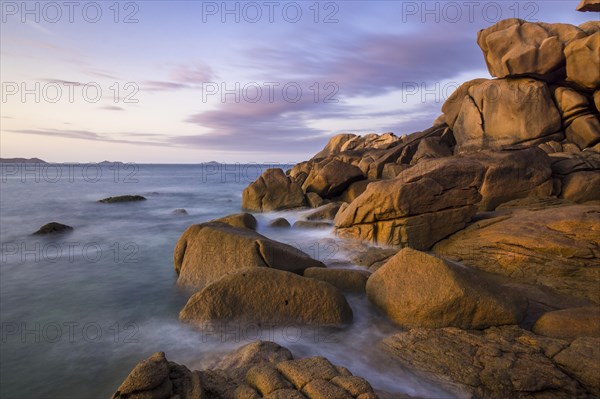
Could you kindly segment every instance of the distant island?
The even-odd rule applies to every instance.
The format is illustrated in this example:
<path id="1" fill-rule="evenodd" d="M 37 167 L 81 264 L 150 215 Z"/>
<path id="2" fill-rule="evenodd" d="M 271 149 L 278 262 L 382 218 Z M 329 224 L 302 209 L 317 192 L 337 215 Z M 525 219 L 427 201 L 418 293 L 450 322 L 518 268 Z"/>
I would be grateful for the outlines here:
<path id="1" fill-rule="evenodd" d="M 46 164 L 47 162 L 42 160 L 38 158 L 0 158 L 0 163 L 25 163 L 29 164 L 34 163 L 39 163 Z"/>
<path id="2" fill-rule="evenodd" d="M 124 164 L 123 162 L 119 161 L 111 161 L 105 160 L 103 161 L 98 163 L 98 165 L 107 165 L 120 164 L 120 165 Z"/>

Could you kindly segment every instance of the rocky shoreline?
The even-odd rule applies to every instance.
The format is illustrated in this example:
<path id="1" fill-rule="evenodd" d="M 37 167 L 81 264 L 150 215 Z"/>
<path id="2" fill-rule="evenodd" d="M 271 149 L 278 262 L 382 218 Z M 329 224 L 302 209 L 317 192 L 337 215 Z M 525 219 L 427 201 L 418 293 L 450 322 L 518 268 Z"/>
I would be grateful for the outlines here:
<path id="1" fill-rule="evenodd" d="M 478 79 L 462 84 L 443 106 L 443 113 L 429 129 L 398 138 L 392 133 L 364 135 L 344 134 L 334 136 L 318 154 L 286 171 L 269 168 L 243 191 L 243 210 L 256 213 L 306 208 L 303 220 L 293 224 L 273 216 L 273 228 L 331 229 L 352 248 L 348 261 L 364 270 L 337 267 L 256 232 L 257 220 L 251 213 L 242 213 L 188 227 L 176 244 L 173 261 L 178 285 L 191 294 L 179 316 L 181 321 L 199 326 L 216 321 L 262 325 L 313 325 L 342 330 L 354 321 L 347 294 L 363 296 L 397 327 L 397 332 L 375 343 L 398 365 L 462 397 L 493 398 L 600 398 L 600 21 L 591 21 L 581 25 L 532 23 L 510 18 L 481 31 L 477 39 L 493 79 Z M 168 360 L 162 351 L 139 363 L 114 394 L 113 399 L 140 398 L 404 398 L 408 396 L 377 391 L 366 380 L 320 356 L 294 360 L 292 352 L 274 343 L 259 341 L 240 348 L 209 369 L 196 372 Z M 585 0 L 577 9 L 599 12 L 596 0 Z"/>

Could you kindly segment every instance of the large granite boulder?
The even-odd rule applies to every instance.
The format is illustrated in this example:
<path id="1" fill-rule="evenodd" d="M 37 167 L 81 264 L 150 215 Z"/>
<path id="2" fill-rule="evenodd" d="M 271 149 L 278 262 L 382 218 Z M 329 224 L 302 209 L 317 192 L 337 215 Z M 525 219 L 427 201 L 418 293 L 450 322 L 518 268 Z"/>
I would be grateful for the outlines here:
<path id="1" fill-rule="evenodd" d="M 575 83 L 583 89 L 592 90 L 596 90 L 600 89 L 600 68 L 597 67 L 600 65 L 600 31 L 588 36 L 574 40 L 567 45 L 564 51 L 566 58 L 566 62 L 567 80 Z"/>
<path id="2" fill-rule="evenodd" d="M 332 198 L 342 193 L 351 184 L 356 181 L 365 179 L 361 169 L 356 166 L 338 160 L 334 158 L 326 158 L 326 159 L 314 165 L 303 184 L 302 189 L 306 192 L 313 192 L 324 198 Z"/>
<path id="3" fill-rule="evenodd" d="M 459 110 L 452 128 L 456 142 L 455 153 L 472 152 L 488 149 L 500 149 L 513 146 L 533 145 L 554 136 L 562 136 L 561 117 L 546 83 L 530 78 L 517 78 L 515 79 L 506 79 L 488 80 L 477 84 L 473 83 L 467 90 L 460 88 L 459 96 L 463 91 L 467 93 L 462 99 Z M 458 98 L 450 98 L 454 102 L 445 108 L 448 113 L 447 118 L 451 120 L 456 112 Z"/>
<path id="4" fill-rule="evenodd" d="M 179 239 L 174 250 L 174 264 L 175 270 L 179 276 L 177 282 L 184 287 L 199 289 L 229 272 L 248 267 L 262 267 L 279 269 L 301 274 L 307 267 L 325 267 L 321 262 L 312 258 L 298 249 L 293 247 L 267 238 L 248 228 L 235 227 L 221 222 L 210 222 L 190 226 Z"/>
<path id="5" fill-rule="evenodd" d="M 304 194 L 299 184 L 293 179 L 289 177 L 279 168 L 272 168 L 265 171 L 259 178 L 244 189 L 242 196 L 242 208 L 251 211 L 263 212 L 296 208 L 306 206 Z"/>
<path id="6" fill-rule="evenodd" d="M 484 172 L 479 163 L 468 160 L 457 162 L 449 162 L 445 159 L 424 162 L 401 173 L 397 178 L 369 184 L 366 191 L 344 208 L 340 209 L 335 219 L 337 234 L 343 237 L 360 239 L 383 245 L 401 245 L 421 249 L 427 249 L 434 243 L 458 230 L 462 229 L 477 211 L 477 204 L 481 199 L 476 183 Z"/>
<path id="7" fill-rule="evenodd" d="M 292 323 L 308 325 L 324 325 L 341 326 L 352 321 L 352 311 L 341 292 L 330 284 L 283 271 L 269 268 L 246 268 L 227 275 L 213 282 L 192 296 L 180 313 L 180 319 L 187 322 L 198 323 L 221 321 L 277 325 Z"/>
<path id="8" fill-rule="evenodd" d="M 346 207 L 339 210 L 335 219 L 335 225 L 339 236 L 355 238 L 380 244 L 409 246 L 416 249 L 428 249 L 436 242 L 465 227 L 479 208 L 489 210 L 509 200 L 531 196 L 546 196 L 552 193 L 550 159 L 543 151 L 537 148 L 515 151 L 487 152 L 437 159 L 425 160 L 401 173 L 394 179 L 371 183 L 364 192 Z"/>
<path id="9" fill-rule="evenodd" d="M 488 69 L 492 76 L 500 78 L 527 75 L 548 80 L 559 80 L 565 78 L 565 56 L 563 50 L 572 41 L 587 36 L 584 31 L 573 25 L 556 23 L 552 24 L 540 22 L 527 22 L 523 20 L 513 18 L 500 21 L 492 26 L 482 30 L 478 34 L 477 42 L 483 52 Z"/>
<path id="10" fill-rule="evenodd" d="M 582 338 L 570 344 L 566 341 L 538 336 L 515 326 L 491 327 L 483 332 L 475 331 L 466 331 L 451 327 L 439 329 L 415 329 L 394 335 L 384 340 L 382 344 L 392 357 L 401 364 L 438 383 L 446 383 L 462 398 L 465 390 L 474 397 L 487 399 L 504 398 L 587 398 L 598 394 L 600 355 L 598 338 Z"/>
<path id="11" fill-rule="evenodd" d="M 391 258 L 369 278 L 366 289 L 369 300 L 379 308 L 393 321 L 404 328 L 425 327 L 429 328 L 454 327 L 466 329 L 484 329 L 492 326 L 518 324 L 523 317 L 528 302 L 517 297 L 511 297 L 505 289 L 501 289 L 485 279 L 482 274 L 432 255 L 406 247 Z"/>
<path id="12" fill-rule="evenodd" d="M 443 256 L 460 259 L 464 264 L 490 272 L 508 276 L 518 281 L 523 281 L 548 287 L 568 296 L 587 299 L 596 303 L 600 303 L 600 232 L 600 205 L 584 204 L 585 205 L 543 206 L 531 209 L 514 209 L 500 212 L 476 222 L 435 245 L 433 251 Z"/>
<path id="13" fill-rule="evenodd" d="M 580 337 L 600 337 L 600 308 L 596 306 L 583 307 L 558 310 L 545 313 L 538 319 L 533 327 L 532 331 L 540 335 L 556 338 L 571 340 Z"/>
<path id="14" fill-rule="evenodd" d="M 185 366 L 167 361 L 163 353 L 158 353 L 139 363 L 119 389 L 113 396 L 113 399 L 256 399 L 264 398 L 277 399 L 319 399 L 324 398 L 355 399 L 376 399 L 377 397 L 369 383 L 362 378 L 352 375 L 346 368 L 332 364 L 325 357 L 314 357 L 294 359 L 290 351 L 273 342 L 258 341 L 246 345 L 224 356 L 209 368 L 201 371 L 189 371 Z M 152 388 L 156 383 L 161 384 L 156 388 Z"/>

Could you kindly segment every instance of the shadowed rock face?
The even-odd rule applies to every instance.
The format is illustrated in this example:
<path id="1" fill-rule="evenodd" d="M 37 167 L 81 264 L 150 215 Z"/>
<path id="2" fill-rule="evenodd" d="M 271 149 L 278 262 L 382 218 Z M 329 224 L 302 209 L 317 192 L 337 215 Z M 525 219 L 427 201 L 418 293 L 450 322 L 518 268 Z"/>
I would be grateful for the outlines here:
<path id="1" fill-rule="evenodd" d="M 318 399 L 322 398 L 353 399 L 376 399 L 377 397 L 369 383 L 358 376 L 353 376 L 345 367 L 335 366 L 324 357 L 314 357 L 294 360 L 290 351 L 272 342 L 259 341 L 245 346 L 227 355 L 211 369 L 200 371 L 191 371 L 184 366 L 167 360 L 161 351 L 138 364 L 115 393 L 112 399 L 137 399 L 141 398 L 166 399 L 177 397 L 184 399 L 234 399 L 245 398 Z"/>
<path id="2" fill-rule="evenodd" d="M 142 201 L 146 200 L 146 198 L 142 196 L 138 195 L 123 195 L 121 196 L 117 196 L 105 198 L 98 201 L 98 202 L 103 203 L 114 203 L 131 202 Z"/>
<path id="3" fill-rule="evenodd" d="M 352 310 L 341 293 L 333 286 L 324 282 L 299 276 L 288 272 L 266 268 L 246 268 L 223 277 L 193 295 L 180 313 L 180 319 L 187 322 L 198 323 L 214 321 L 228 321 L 254 323 L 260 325 L 265 323 L 274 324 L 295 323 L 309 325 L 326 325 L 341 326 L 352 321 Z"/>
<path id="4" fill-rule="evenodd" d="M 446 382 L 460 390 L 466 390 L 478 398 L 529 398 L 533 397 L 558 398 L 588 397 L 592 394 L 597 395 L 600 384 L 597 378 L 600 368 L 600 338 L 581 338 L 570 344 L 566 341 L 538 336 L 515 326 L 491 328 L 482 332 L 466 331 L 454 328 L 432 329 L 415 329 L 386 338 L 381 344 L 399 363 L 418 371 L 438 382 Z"/>
<path id="5" fill-rule="evenodd" d="M 174 251 L 174 267 L 179 276 L 177 283 L 185 287 L 199 289 L 228 273 L 242 268 L 253 267 L 263 267 L 281 269 L 300 274 L 308 267 L 325 267 L 321 262 L 313 259 L 301 251 L 291 246 L 271 240 L 250 229 L 242 227 L 236 227 L 220 222 L 209 222 L 204 224 L 192 225 L 184 232 L 178 241 Z"/>

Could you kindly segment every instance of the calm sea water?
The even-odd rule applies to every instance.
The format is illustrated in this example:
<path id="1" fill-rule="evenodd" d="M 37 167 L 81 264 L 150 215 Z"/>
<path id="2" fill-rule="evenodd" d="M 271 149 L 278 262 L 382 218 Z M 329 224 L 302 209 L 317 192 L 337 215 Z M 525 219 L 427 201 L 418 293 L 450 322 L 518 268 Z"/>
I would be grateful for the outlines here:
<path id="1" fill-rule="evenodd" d="M 207 368 L 224 353 L 260 338 L 273 340 L 291 349 L 296 356 L 322 355 L 366 378 L 378 389 L 425 397 L 450 397 L 447 393 L 417 378 L 408 370 L 402 370 L 377 349 L 375 343 L 395 330 L 360 296 L 348 297 L 356 316 L 353 325 L 342 331 L 295 327 L 256 329 L 252 326 L 216 326 L 202 330 L 180 323 L 177 316 L 190 294 L 178 289 L 172 261 L 173 249 L 178 238 L 188 226 L 240 211 L 242 189 L 266 167 L 257 165 L 129 165 L 42 166 L 1 164 L 0 199 L 0 316 L 2 325 L 0 355 L 0 398 L 108 398 L 136 363 L 156 351 L 165 351 L 168 359 L 187 365 L 191 369 Z M 278 216 L 285 216 L 292 222 L 302 216 L 299 211 L 258 215 L 259 233 L 296 246 L 327 263 L 356 268 L 346 261 L 343 245 L 327 231 L 273 230 L 266 227 L 269 220 Z M 40 226 L 52 220 L 75 227 L 72 233 L 50 237 L 31 236 Z M 111 195 L 138 194 L 146 197 L 148 201 L 120 204 L 100 204 L 97 200 Z M 173 215 L 172 210 L 185 208 L 189 215 Z"/>

